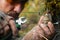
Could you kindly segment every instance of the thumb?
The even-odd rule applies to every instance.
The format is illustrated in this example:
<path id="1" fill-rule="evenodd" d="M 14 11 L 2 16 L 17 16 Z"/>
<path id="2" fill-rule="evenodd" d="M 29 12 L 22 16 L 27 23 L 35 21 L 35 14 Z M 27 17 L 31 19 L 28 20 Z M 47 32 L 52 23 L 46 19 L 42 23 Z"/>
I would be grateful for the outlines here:
<path id="1" fill-rule="evenodd" d="M 38 23 L 39 24 L 43 23 L 44 16 L 41 16 Z"/>

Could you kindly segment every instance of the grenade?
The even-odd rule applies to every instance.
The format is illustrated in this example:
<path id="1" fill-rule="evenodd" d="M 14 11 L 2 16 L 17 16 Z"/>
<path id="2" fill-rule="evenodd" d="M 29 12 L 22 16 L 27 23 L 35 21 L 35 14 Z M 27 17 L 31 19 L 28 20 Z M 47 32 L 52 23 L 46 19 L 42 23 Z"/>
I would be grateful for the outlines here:
<path id="1" fill-rule="evenodd" d="M 47 14 L 44 15 L 44 20 L 43 20 L 46 25 L 47 23 L 49 20 L 49 19 Z"/>
<path id="2" fill-rule="evenodd" d="M 51 21 L 52 21 L 51 16 L 51 15 L 47 13 L 44 15 L 43 24 L 45 24 L 47 27 L 48 22 Z"/>

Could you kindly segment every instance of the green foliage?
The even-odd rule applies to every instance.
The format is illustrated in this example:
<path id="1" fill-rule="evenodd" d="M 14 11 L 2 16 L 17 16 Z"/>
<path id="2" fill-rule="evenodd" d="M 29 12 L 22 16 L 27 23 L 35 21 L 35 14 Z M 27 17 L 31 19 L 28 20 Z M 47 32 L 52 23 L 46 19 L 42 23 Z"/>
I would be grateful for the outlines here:
<path id="1" fill-rule="evenodd" d="M 46 5 L 47 3 L 47 7 L 45 8 L 49 8 L 49 11 L 50 9 L 52 13 L 59 14 L 60 12 L 60 0 L 51 0 L 49 1 L 47 0 Z"/>
<path id="2" fill-rule="evenodd" d="M 26 12 L 28 13 L 23 13 L 19 16 L 23 16 L 27 18 L 29 23 L 29 24 L 34 23 L 35 25 L 38 21 L 40 16 L 38 12 Z"/>
<path id="3" fill-rule="evenodd" d="M 38 14 L 30 14 L 29 18 L 28 18 L 30 23 L 36 24 L 38 22 L 39 16 Z"/>

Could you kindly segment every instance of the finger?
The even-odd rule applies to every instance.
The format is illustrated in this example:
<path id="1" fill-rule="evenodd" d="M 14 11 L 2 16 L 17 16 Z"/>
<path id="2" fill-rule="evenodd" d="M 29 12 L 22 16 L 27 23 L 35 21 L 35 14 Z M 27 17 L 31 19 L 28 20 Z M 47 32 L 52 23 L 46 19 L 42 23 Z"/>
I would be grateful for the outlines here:
<path id="1" fill-rule="evenodd" d="M 45 32 L 45 34 L 49 36 L 51 33 L 47 26 L 44 24 L 40 24 L 40 28 Z"/>
<path id="2" fill-rule="evenodd" d="M 53 26 L 52 22 L 48 22 L 48 26 L 52 34 L 53 33 L 55 32 L 54 24 Z"/>
<path id="3" fill-rule="evenodd" d="M 4 31 L 2 30 L 0 30 L 0 35 L 4 33 Z"/>
<path id="4" fill-rule="evenodd" d="M 11 20 L 10 19 L 9 24 L 12 30 L 14 36 L 17 36 L 18 32 L 17 27 L 16 29 L 15 21 L 13 20 Z"/>
<path id="5" fill-rule="evenodd" d="M 12 30 L 15 30 L 16 28 L 16 26 L 14 20 L 10 20 L 9 22 L 9 26 L 10 25 Z"/>
<path id="6" fill-rule="evenodd" d="M 43 22 L 44 16 L 41 16 L 38 23 L 39 24 Z"/>
<path id="7" fill-rule="evenodd" d="M 7 24 L 4 28 L 4 35 L 6 35 L 9 31 L 10 29 L 8 25 Z"/>

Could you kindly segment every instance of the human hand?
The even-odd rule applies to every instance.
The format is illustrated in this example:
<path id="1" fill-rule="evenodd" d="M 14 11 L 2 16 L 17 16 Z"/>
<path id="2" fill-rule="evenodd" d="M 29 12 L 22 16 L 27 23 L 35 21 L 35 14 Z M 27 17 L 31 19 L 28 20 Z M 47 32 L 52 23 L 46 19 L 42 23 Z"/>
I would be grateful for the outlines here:
<path id="1" fill-rule="evenodd" d="M 49 20 L 47 24 L 42 23 L 44 22 L 43 21 L 45 17 L 43 16 L 41 16 L 39 21 L 38 24 L 40 27 L 44 32 L 46 37 L 48 38 L 52 36 L 55 32 L 55 29 L 53 23 L 50 21 Z"/>
<path id="2" fill-rule="evenodd" d="M 9 33 L 12 29 L 12 33 L 15 37 L 16 36 L 18 32 L 16 27 L 15 24 L 13 17 L 6 15 L 4 12 L 0 11 L 0 36 L 2 33 L 3 36 L 8 34 L 8 31 Z M 10 29 L 11 29 L 11 30 L 10 31 Z"/>

